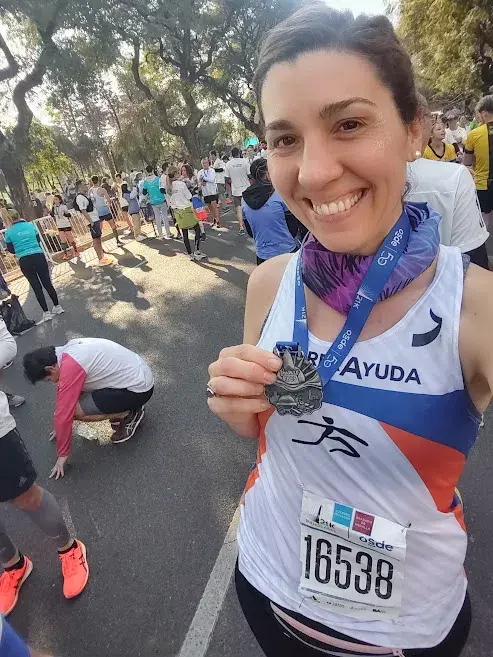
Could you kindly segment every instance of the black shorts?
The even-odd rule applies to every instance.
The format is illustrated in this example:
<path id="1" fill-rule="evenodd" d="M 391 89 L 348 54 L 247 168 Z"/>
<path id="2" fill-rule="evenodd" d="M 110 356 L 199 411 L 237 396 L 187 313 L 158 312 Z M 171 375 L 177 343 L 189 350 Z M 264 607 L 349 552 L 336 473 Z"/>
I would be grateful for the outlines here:
<path id="1" fill-rule="evenodd" d="M 243 196 L 233 196 L 233 199 L 234 207 L 241 207 L 242 197 Z"/>
<path id="2" fill-rule="evenodd" d="M 477 190 L 477 194 L 480 206 L 482 213 L 487 214 L 493 211 L 493 187 L 486 190 Z"/>
<path id="3" fill-rule="evenodd" d="M 92 223 L 88 225 L 92 239 L 96 239 L 101 238 L 102 234 L 101 221 L 99 220 Z"/>
<path id="4" fill-rule="evenodd" d="M 91 392 L 83 393 L 79 399 L 79 403 L 84 414 L 87 415 L 106 415 L 128 411 L 136 410 L 146 404 L 152 396 L 153 392 L 153 386 L 150 390 L 140 393 L 134 392 L 127 389 L 122 389 L 104 388 Z"/>
<path id="5" fill-rule="evenodd" d="M 237 563 L 235 574 L 236 589 L 241 608 L 250 627 L 266 657 L 321 657 L 341 654 L 340 649 L 328 645 L 311 638 L 286 624 L 286 630 L 275 615 L 269 599 L 252 586 L 240 572 Z M 470 631 L 472 616 L 470 599 L 467 593 L 463 606 L 452 628 L 447 636 L 439 645 L 432 648 L 404 650 L 404 657 L 459 657 L 466 643 Z M 283 611 L 296 620 L 313 629 L 337 639 L 348 641 L 356 644 L 369 645 L 330 629 L 295 612 L 289 611 L 277 605 Z M 363 652 L 360 657 L 371 657 L 367 652 Z"/>
<path id="6" fill-rule="evenodd" d="M 113 215 L 110 213 L 99 217 L 100 222 L 107 221 L 109 222 L 110 221 L 113 219 Z"/>
<path id="7" fill-rule="evenodd" d="M 58 231 L 61 232 L 68 232 L 72 230 L 72 227 L 57 227 Z"/>
<path id="8" fill-rule="evenodd" d="M 13 429 L 4 436 L 0 438 L 0 502 L 5 502 L 13 500 L 30 489 L 36 480 L 37 474 L 29 454 L 17 429 Z"/>
<path id="9" fill-rule="evenodd" d="M 209 204 L 214 201 L 217 202 L 218 200 L 218 194 L 214 194 L 216 195 L 211 195 L 205 196 L 203 197 L 204 203 Z"/>

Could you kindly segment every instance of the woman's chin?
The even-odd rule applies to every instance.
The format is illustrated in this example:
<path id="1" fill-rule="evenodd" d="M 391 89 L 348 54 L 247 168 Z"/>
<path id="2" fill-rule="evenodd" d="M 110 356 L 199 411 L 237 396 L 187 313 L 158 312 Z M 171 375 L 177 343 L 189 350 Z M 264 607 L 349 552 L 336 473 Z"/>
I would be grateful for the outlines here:
<path id="1" fill-rule="evenodd" d="M 312 233 L 317 240 L 327 249 L 334 252 L 355 255 L 369 255 L 375 253 L 376 247 L 369 245 L 368 236 L 364 237 L 360 235 L 355 235 L 348 232 L 345 234 L 336 234 L 325 231 L 321 231 L 316 233 Z"/>

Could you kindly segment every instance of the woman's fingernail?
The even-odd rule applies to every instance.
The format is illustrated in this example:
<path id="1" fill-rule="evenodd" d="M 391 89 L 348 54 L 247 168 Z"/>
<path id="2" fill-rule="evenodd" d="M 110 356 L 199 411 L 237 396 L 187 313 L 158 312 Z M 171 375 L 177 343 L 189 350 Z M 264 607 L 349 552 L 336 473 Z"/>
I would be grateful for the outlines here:
<path id="1" fill-rule="evenodd" d="M 270 373 L 266 372 L 265 374 L 264 372 L 264 381 L 267 383 L 274 383 L 277 377 L 276 376 L 274 373 Z"/>
<path id="2" fill-rule="evenodd" d="M 280 359 L 276 358 L 272 358 L 268 360 L 268 364 L 269 368 L 278 370 L 281 363 Z"/>

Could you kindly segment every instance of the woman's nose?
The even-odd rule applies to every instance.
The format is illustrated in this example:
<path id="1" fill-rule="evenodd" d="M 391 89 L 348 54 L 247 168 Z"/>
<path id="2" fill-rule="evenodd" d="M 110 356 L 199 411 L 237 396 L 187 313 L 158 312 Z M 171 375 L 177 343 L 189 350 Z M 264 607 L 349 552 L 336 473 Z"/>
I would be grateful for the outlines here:
<path id="1" fill-rule="evenodd" d="M 308 190 L 319 191 L 324 188 L 331 182 L 338 179 L 342 174 L 344 170 L 340 156 L 339 149 L 329 142 L 325 136 L 315 134 L 312 138 L 305 139 L 303 153 L 298 175 L 298 181 L 301 186 Z"/>

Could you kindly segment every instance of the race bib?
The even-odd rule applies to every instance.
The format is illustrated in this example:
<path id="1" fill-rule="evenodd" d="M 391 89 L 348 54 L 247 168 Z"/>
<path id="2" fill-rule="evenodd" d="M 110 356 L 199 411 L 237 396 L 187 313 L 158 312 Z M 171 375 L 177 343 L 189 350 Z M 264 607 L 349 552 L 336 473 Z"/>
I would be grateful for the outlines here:
<path id="1" fill-rule="evenodd" d="M 301 528 L 300 553 L 301 566 L 300 593 L 316 602 L 330 606 L 335 612 L 357 618 L 370 620 L 395 618 L 399 616 L 401 605 L 406 549 L 406 528 L 396 523 L 337 502 L 303 491 L 302 509 L 300 518 Z"/>

